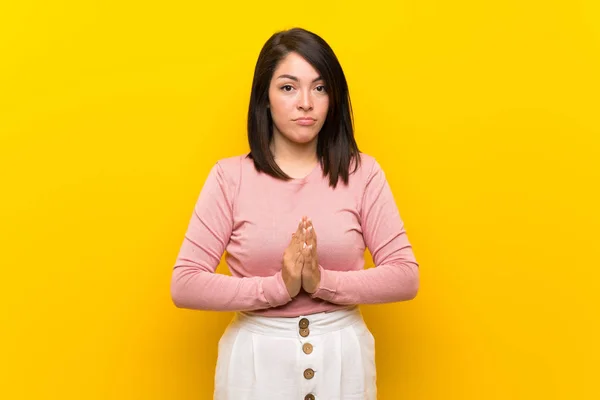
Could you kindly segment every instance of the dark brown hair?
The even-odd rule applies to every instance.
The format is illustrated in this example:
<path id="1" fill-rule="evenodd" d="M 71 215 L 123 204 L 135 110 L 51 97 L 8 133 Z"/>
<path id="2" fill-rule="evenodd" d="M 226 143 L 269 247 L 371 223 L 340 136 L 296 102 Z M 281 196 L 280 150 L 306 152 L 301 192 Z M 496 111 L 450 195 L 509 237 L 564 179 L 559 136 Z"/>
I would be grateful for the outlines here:
<path id="1" fill-rule="evenodd" d="M 347 82 L 341 66 L 331 47 L 320 36 L 301 28 L 294 28 L 273 34 L 265 43 L 260 53 L 256 65 L 252 85 L 248 116 L 248 137 L 250 148 L 249 158 L 253 159 L 256 169 L 279 179 L 287 180 L 292 179 L 281 170 L 275 162 L 269 146 L 273 135 L 273 122 L 268 108 L 269 102 L 268 93 L 271 80 L 275 70 L 282 59 L 292 52 L 297 53 L 316 69 L 323 79 L 329 96 L 329 108 L 327 117 L 317 137 L 317 154 L 325 175 L 329 175 L 330 186 L 336 188 L 340 176 L 347 185 L 350 172 L 350 164 L 354 161 L 354 171 L 360 163 L 359 149 L 354 137 L 353 115 Z"/>

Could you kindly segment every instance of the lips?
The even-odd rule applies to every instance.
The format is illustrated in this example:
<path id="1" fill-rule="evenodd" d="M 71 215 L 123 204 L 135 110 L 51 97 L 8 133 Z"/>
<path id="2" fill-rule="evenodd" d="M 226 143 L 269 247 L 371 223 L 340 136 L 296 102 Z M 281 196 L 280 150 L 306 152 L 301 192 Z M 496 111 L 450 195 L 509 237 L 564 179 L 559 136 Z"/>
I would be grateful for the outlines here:
<path id="1" fill-rule="evenodd" d="M 304 118 L 300 118 L 293 121 L 298 125 L 305 126 L 310 126 L 315 124 L 316 122 L 316 120 L 312 118 L 306 117 Z"/>

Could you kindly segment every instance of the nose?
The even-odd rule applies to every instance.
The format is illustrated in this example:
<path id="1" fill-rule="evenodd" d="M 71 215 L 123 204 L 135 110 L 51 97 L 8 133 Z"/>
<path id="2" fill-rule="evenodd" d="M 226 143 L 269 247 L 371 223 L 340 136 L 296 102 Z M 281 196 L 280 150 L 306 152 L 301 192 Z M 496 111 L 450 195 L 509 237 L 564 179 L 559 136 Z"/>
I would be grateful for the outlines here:
<path id="1" fill-rule="evenodd" d="M 298 108 L 305 111 L 308 111 L 313 109 L 312 98 L 310 92 L 311 91 L 300 91 L 299 97 L 298 100 Z"/>

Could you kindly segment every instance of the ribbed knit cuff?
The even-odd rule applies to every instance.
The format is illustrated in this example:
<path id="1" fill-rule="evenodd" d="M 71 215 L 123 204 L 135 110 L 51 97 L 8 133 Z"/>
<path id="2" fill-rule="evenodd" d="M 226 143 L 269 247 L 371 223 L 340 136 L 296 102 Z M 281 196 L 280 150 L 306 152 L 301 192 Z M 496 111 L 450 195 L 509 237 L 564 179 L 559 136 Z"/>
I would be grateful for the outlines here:
<path id="1" fill-rule="evenodd" d="M 271 307 L 275 307 L 283 305 L 291 301 L 293 299 L 290 296 L 284 283 L 281 270 L 274 275 L 269 277 L 262 278 L 261 283 L 260 290 L 266 301 Z"/>
<path id="2" fill-rule="evenodd" d="M 326 270 L 319 264 L 320 276 L 320 280 L 319 285 L 317 289 L 311 296 L 313 298 L 319 298 L 328 301 L 333 302 L 337 289 L 337 283 L 335 275 L 332 271 Z"/>

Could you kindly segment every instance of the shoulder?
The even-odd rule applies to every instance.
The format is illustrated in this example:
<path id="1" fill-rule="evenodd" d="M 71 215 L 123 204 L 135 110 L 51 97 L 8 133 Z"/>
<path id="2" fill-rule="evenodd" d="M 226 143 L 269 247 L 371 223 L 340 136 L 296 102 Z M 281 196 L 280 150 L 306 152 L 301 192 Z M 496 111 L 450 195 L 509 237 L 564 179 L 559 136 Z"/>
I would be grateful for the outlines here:
<path id="1" fill-rule="evenodd" d="M 239 169 L 244 161 L 244 158 L 246 158 L 246 155 L 238 155 L 219 159 L 216 161 L 216 165 L 222 170 L 226 173 L 233 173 Z"/>
<path id="2" fill-rule="evenodd" d="M 376 159 L 372 156 L 368 154 L 360 152 L 360 164 L 355 173 L 358 178 L 366 183 L 371 180 L 374 176 L 383 172 L 382 168 Z"/>
<path id="3" fill-rule="evenodd" d="M 223 184 L 230 186 L 237 186 L 237 182 L 239 181 L 240 171 L 242 161 L 245 156 L 239 155 L 235 156 L 218 159 L 214 163 L 211 168 L 211 173 Z"/>
<path id="4" fill-rule="evenodd" d="M 238 186 L 243 177 L 247 179 L 257 174 L 254 165 L 254 161 L 248 157 L 248 153 L 243 154 L 219 159 L 218 159 L 213 167 L 216 171 L 229 185 Z"/>
<path id="5" fill-rule="evenodd" d="M 239 176 L 243 170 L 247 169 L 250 167 L 254 168 L 253 160 L 249 158 L 247 154 L 238 155 L 224 158 L 217 160 L 216 165 L 222 172 L 229 176 Z"/>
<path id="6" fill-rule="evenodd" d="M 209 180 L 213 185 L 217 185 L 223 193 L 229 200 L 234 201 L 239 189 L 242 174 L 242 170 L 249 160 L 252 166 L 252 160 L 246 159 L 246 155 L 238 155 L 219 159 L 218 158 L 212 166 L 209 175 Z"/>

